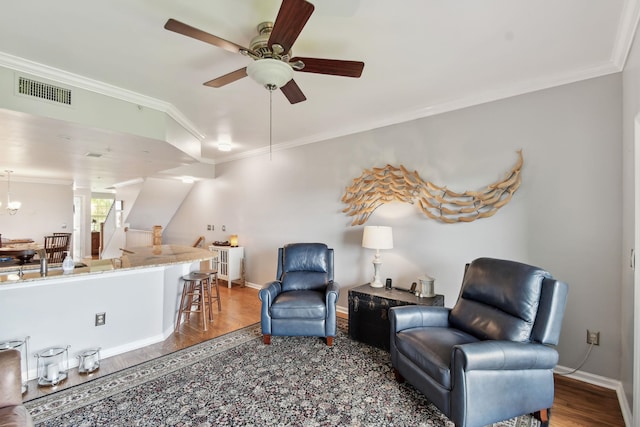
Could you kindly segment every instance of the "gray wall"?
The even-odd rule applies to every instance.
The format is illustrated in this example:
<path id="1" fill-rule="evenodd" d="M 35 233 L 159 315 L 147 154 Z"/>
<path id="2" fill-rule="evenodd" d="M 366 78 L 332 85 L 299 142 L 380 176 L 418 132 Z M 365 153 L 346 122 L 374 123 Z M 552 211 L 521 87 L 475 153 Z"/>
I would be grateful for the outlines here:
<path id="1" fill-rule="evenodd" d="M 502 257 L 538 265 L 570 284 L 570 294 L 559 348 L 561 366 L 574 367 L 581 361 L 587 349 L 584 332 L 588 328 L 601 331 L 601 345 L 594 349 L 583 370 L 619 380 L 621 355 L 620 293 L 622 233 L 621 222 L 622 192 L 621 75 L 616 74 L 340 138 L 273 153 L 273 160 L 263 156 L 216 165 L 217 179 L 197 183 L 164 233 L 167 242 L 187 244 L 203 233 L 208 241 L 228 239 L 229 234 L 237 234 L 247 256 L 247 280 L 260 284 L 275 278 L 276 248 L 292 241 L 324 241 L 336 250 L 336 280 L 343 286 L 339 304 L 346 308 L 347 288 L 370 281 L 373 251 L 361 247 L 362 226 L 351 227 L 340 200 L 346 187 L 367 168 L 390 164 L 418 171 L 422 178 L 458 191 L 479 189 L 502 177 L 516 161 L 516 150 L 524 149 L 523 183 L 513 200 L 493 217 L 463 224 L 442 224 L 426 218 L 414 205 L 395 203 L 379 208 L 366 224 L 393 226 L 394 249 L 382 252 L 382 277 L 393 277 L 395 285 L 407 286 L 424 272 L 436 278 L 436 291 L 445 295 L 445 305 L 451 306 L 458 295 L 464 264 L 480 256 Z M 215 224 L 215 232 L 205 233 L 206 224 Z"/>
<path id="2" fill-rule="evenodd" d="M 621 308 L 622 359 L 621 366 L 621 379 L 627 401 L 631 407 L 633 400 L 634 325 L 634 271 L 630 266 L 629 259 L 630 251 L 635 245 L 634 239 L 636 225 L 634 176 L 635 148 L 635 140 L 640 141 L 640 135 L 636 134 L 636 127 L 640 128 L 640 47 L 638 43 L 638 37 L 636 34 L 632 48 L 627 60 L 623 74 L 623 218 L 623 239 L 622 246 L 623 254 L 622 263 Z M 640 257 L 636 256 L 636 262 L 640 261 Z"/>

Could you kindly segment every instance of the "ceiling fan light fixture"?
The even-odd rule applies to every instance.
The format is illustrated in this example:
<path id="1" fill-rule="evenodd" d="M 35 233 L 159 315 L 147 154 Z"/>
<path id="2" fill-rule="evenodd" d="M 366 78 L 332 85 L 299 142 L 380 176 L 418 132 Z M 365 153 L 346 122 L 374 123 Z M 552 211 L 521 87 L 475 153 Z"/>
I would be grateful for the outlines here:
<path id="1" fill-rule="evenodd" d="M 273 90 L 285 86 L 293 77 L 293 68 L 285 62 L 274 59 L 268 58 L 254 61 L 248 65 L 246 70 L 248 76 L 262 86 L 269 90 Z"/>
<path id="2" fill-rule="evenodd" d="M 217 143 L 217 147 L 220 151 L 227 152 L 231 151 L 231 142 L 228 140 L 222 140 Z"/>

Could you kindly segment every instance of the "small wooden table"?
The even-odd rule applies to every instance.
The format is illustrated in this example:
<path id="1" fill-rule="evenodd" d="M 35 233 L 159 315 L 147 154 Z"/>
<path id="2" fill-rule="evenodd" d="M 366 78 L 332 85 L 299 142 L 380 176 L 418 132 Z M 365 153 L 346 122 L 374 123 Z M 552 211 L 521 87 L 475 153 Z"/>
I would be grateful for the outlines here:
<path id="1" fill-rule="evenodd" d="M 394 288 L 390 290 L 383 288 L 373 288 L 367 284 L 350 289 L 348 293 L 348 301 L 349 313 L 348 317 L 349 331 L 349 336 L 354 339 L 385 350 L 390 351 L 390 325 L 388 317 L 388 309 L 395 306 L 414 305 L 444 306 L 444 296 L 438 294 L 433 297 L 427 297 L 421 298 L 408 291 Z"/>

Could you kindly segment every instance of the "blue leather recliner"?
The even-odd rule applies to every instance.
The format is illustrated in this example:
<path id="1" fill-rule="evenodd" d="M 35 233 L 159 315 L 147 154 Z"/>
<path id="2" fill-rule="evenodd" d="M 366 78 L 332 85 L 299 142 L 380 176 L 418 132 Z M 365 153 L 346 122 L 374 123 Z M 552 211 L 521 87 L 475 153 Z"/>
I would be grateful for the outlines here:
<path id="1" fill-rule="evenodd" d="M 558 360 L 558 354 L 554 347 L 558 342 L 568 289 L 565 283 L 553 279 L 549 273 L 536 267 L 512 261 L 487 258 L 473 260 L 466 270 L 458 300 L 453 308 L 422 306 L 394 307 L 390 309 L 391 340 L 390 345 L 391 360 L 398 381 L 405 380 L 418 389 L 458 427 L 482 426 L 533 412 L 547 425 L 554 396 L 554 383 L 553 370 Z"/>
<path id="2" fill-rule="evenodd" d="M 293 243 L 278 249 L 277 279 L 265 285 L 259 292 L 259 297 L 262 302 L 261 315 L 261 324 L 264 343 L 270 344 L 272 336 L 313 336 L 326 337 L 327 345 L 332 346 L 336 331 L 336 305 L 339 295 L 339 286 L 334 281 L 334 251 L 321 243 Z"/>

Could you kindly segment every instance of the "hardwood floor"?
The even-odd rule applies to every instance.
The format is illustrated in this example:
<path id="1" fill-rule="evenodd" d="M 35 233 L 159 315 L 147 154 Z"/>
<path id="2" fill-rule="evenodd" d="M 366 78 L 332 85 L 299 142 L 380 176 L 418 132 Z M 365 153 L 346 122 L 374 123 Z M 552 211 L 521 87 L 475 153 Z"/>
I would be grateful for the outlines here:
<path id="1" fill-rule="evenodd" d="M 555 375 L 555 396 L 551 419 L 551 425 L 555 427 L 595 426 L 625 426 L 616 391 L 562 376 Z"/>
<path id="2" fill-rule="evenodd" d="M 214 308 L 214 322 L 210 323 L 207 332 L 200 330 L 197 316 L 192 318 L 190 322 L 182 324 L 178 333 L 174 333 L 163 342 L 106 359 L 102 360 L 100 369 L 91 375 L 77 375 L 77 369 L 72 369 L 67 380 L 56 387 L 38 387 L 35 380 L 29 382 L 29 388 L 23 400 L 30 400 L 140 363 L 253 324 L 260 321 L 260 303 L 256 289 L 234 285 L 231 289 L 220 286 L 222 311 L 218 312 Z M 552 410 L 551 427 L 598 426 L 625 426 L 615 391 L 561 376 L 556 376 L 556 396 Z M 340 317 L 346 318 L 346 315 L 339 313 Z"/>

